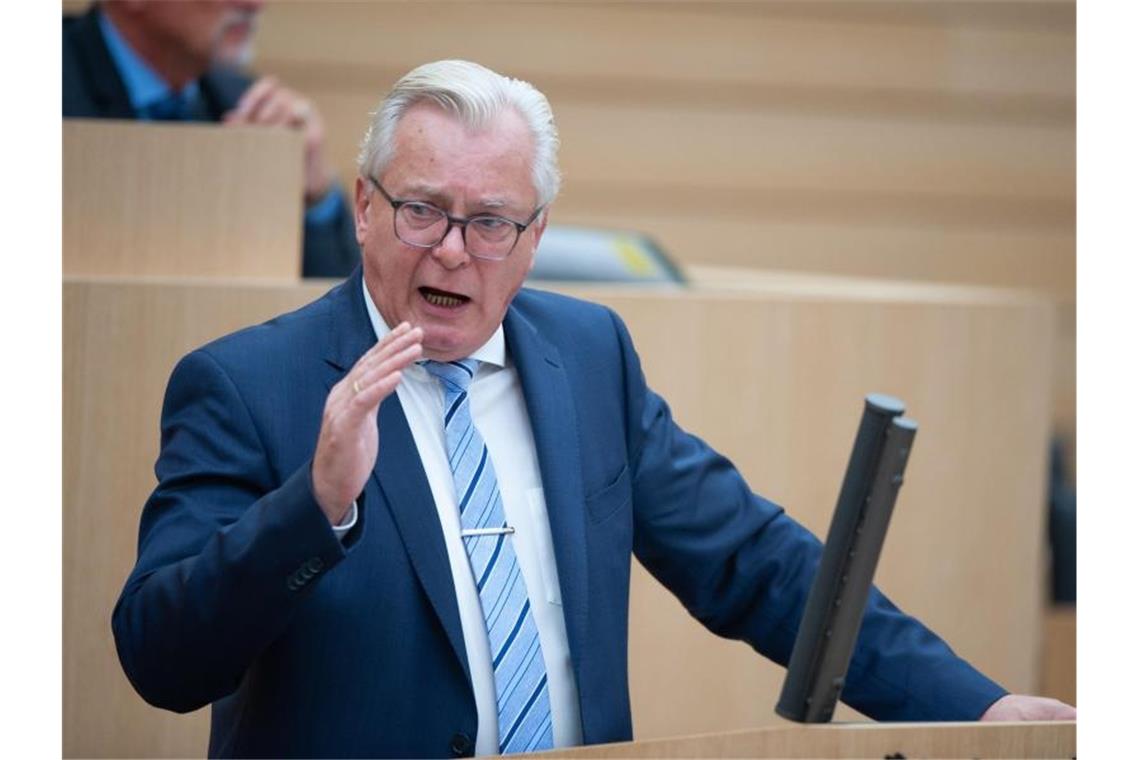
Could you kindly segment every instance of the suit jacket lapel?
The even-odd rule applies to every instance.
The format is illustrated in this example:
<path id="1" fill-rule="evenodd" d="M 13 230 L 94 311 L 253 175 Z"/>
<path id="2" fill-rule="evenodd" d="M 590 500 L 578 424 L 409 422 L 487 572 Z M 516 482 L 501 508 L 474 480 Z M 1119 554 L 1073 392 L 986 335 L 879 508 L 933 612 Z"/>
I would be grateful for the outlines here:
<path id="1" fill-rule="evenodd" d="M 393 516 L 417 576 L 428 597 L 469 680 L 470 674 L 452 576 L 437 512 L 432 506 L 434 501 L 407 419 L 395 393 L 381 403 L 378 415 L 380 453 L 373 471 L 376 488 L 366 488 L 366 498 L 374 493 L 382 497 Z M 337 299 L 331 309 L 329 352 L 326 358 L 330 370 L 325 383 L 331 388 L 376 341 L 363 299 L 360 267 L 331 297 Z M 381 504 L 371 504 L 368 508 L 378 508 Z"/>
<path id="2" fill-rule="evenodd" d="M 438 514 L 416 445 L 398 398 L 393 394 L 381 403 L 379 412 L 380 450 L 373 476 L 393 515 L 414 568 L 427 595 L 469 680 L 470 676 L 454 584 Z"/>
<path id="3" fill-rule="evenodd" d="M 519 375 L 533 432 L 551 529 L 569 645 L 577 679 L 580 684 L 583 664 L 590 653 L 586 639 L 588 611 L 586 533 L 577 418 L 565 368 L 558 350 L 541 336 L 531 323 L 512 306 L 508 311 L 504 324 L 506 343 Z"/>

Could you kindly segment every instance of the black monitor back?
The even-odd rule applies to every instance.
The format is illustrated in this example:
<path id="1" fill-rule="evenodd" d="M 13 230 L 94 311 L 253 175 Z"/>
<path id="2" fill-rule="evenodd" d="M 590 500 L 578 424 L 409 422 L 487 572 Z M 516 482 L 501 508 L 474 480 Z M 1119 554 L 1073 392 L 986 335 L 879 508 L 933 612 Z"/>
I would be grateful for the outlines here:
<path id="1" fill-rule="evenodd" d="M 803 723 L 829 722 L 841 693 L 870 590 L 874 573 L 917 428 L 914 421 L 901 416 L 906 409 L 901 401 L 881 394 L 871 394 L 865 398 L 865 407 L 820 562 L 803 614 L 776 711 L 783 717 Z"/>

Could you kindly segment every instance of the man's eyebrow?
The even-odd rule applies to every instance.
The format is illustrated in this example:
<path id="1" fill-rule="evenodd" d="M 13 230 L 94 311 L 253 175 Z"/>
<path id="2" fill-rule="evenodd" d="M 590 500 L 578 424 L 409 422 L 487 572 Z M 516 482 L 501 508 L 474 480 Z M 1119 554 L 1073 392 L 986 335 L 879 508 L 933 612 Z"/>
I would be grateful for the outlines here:
<path id="1" fill-rule="evenodd" d="M 422 183 L 412 183 L 401 191 L 399 198 L 403 200 L 425 200 L 444 209 L 450 206 L 455 200 L 439 186 Z M 489 196 L 474 202 L 471 213 L 478 213 L 489 210 L 498 211 L 511 208 L 523 208 L 522 204 L 516 204 L 503 196 Z"/>
<path id="2" fill-rule="evenodd" d="M 422 198 L 438 200 L 447 200 L 442 191 L 439 187 L 430 185 L 417 183 L 408 186 L 401 192 L 401 196 L 405 198 Z"/>

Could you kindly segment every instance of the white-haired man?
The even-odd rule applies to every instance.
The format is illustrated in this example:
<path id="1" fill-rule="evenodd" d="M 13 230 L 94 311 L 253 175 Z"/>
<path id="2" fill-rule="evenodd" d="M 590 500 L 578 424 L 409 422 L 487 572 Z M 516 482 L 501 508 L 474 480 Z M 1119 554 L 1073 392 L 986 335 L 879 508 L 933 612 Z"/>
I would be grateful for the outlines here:
<path id="1" fill-rule="evenodd" d="M 753 494 L 729 462 L 674 424 L 664 401 L 648 389 L 621 319 L 604 307 L 521 288 L 558 189 L 557 136 L 547 100 L 531 86 L 468 62 L 442 60 L 405 75 L 377 110 L 362 150 L 355 196 L 356 233 L 363 251 L 362 271 L 312 305 L 196 350 L 177 366 L 166 394 L 157 486 L 142 515 L 139 559 L 116 608 L 113 625 L 123 669 L 148 702 L 179 711 L 214 703 L 210 755 L 307 756 L 435 756 L 506 753 L 632 738 L 626 659 L 630 557 L 635 556 L 716 634 L 744 639 L 765 655 L 786 663 L 820 549 L 819 542 L 775 505 Z M 1018 709 L 1033 717 L 1068 714 L 1057 702 L 1012 696 L 960 659 L 935 635 L 873 592 L 843 699 L 869 715 L 884 719 L 973 720 L 993 710 Z"/>

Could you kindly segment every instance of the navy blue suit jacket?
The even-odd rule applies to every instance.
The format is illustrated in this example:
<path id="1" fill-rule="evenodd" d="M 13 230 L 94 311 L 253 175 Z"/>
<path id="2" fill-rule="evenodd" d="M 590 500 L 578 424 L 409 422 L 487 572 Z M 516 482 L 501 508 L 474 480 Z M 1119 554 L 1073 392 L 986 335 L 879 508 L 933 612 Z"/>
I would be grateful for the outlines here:
<path id="1" fill-rule="evenodd" d="M 108 49 L 99 25 L 100 6 L 95 5 L 81 17 L 63 17 L 62 46 L 62 111 L 64 118 L 137 119 L 121 76 Z M 343 199 L 332 218 L 322 223 L 305 222 L 301 274 L 306 277 L 344 277 L 351 273 L 360 260 L 351 208 Z M 193 117 L 194 121 L 217 122 L 236 105 L 241 96 L 252 83 L 249 75 L 231 68 L 213 67 L 198 80 L 200 96 Z"/>
<path id="2" fill-rule="evenodd" d="M 113 628 L 122 665 L 140 695 L 156 706 L 184 712 L 213 703 L 211 756 L 446 756 L 471 752 L 478 723 L 453 585 L 436 509 L 404 414 L 395 393 L 379 409 L 380 454 L 360 501 L 359 522 L 341 543 L 312 496 L 310 466 L 327 392 L 376 340 L 365 310 L 359 269 L 348 281 L 297 312 L 218 340 L 186 356 L 173 371 L 164 404 L 156 486 L 141 519 L 138 560 L 113 614 Z M 546 496 L 586 743 L 631 739 L 627 655 L 630 562 L 634 555 L 705 625 L 720 636 L 742 639 L 776 662 L 786 663 L 821 549 L 818 541 L 774 504 L 753 494 L 731 463 L 674 423 L 666 403 L 647 387 L 635 352 L 621 319 L 604 307 L 553 294 L 522 290 L 504 318 L 506 342 L 524 389 Z M 844 700 L 874 718 L 896 720 L 973 720 L 1005 692 L 952 653 L 945 643 L 874 591 L 849 673 Z"/>

